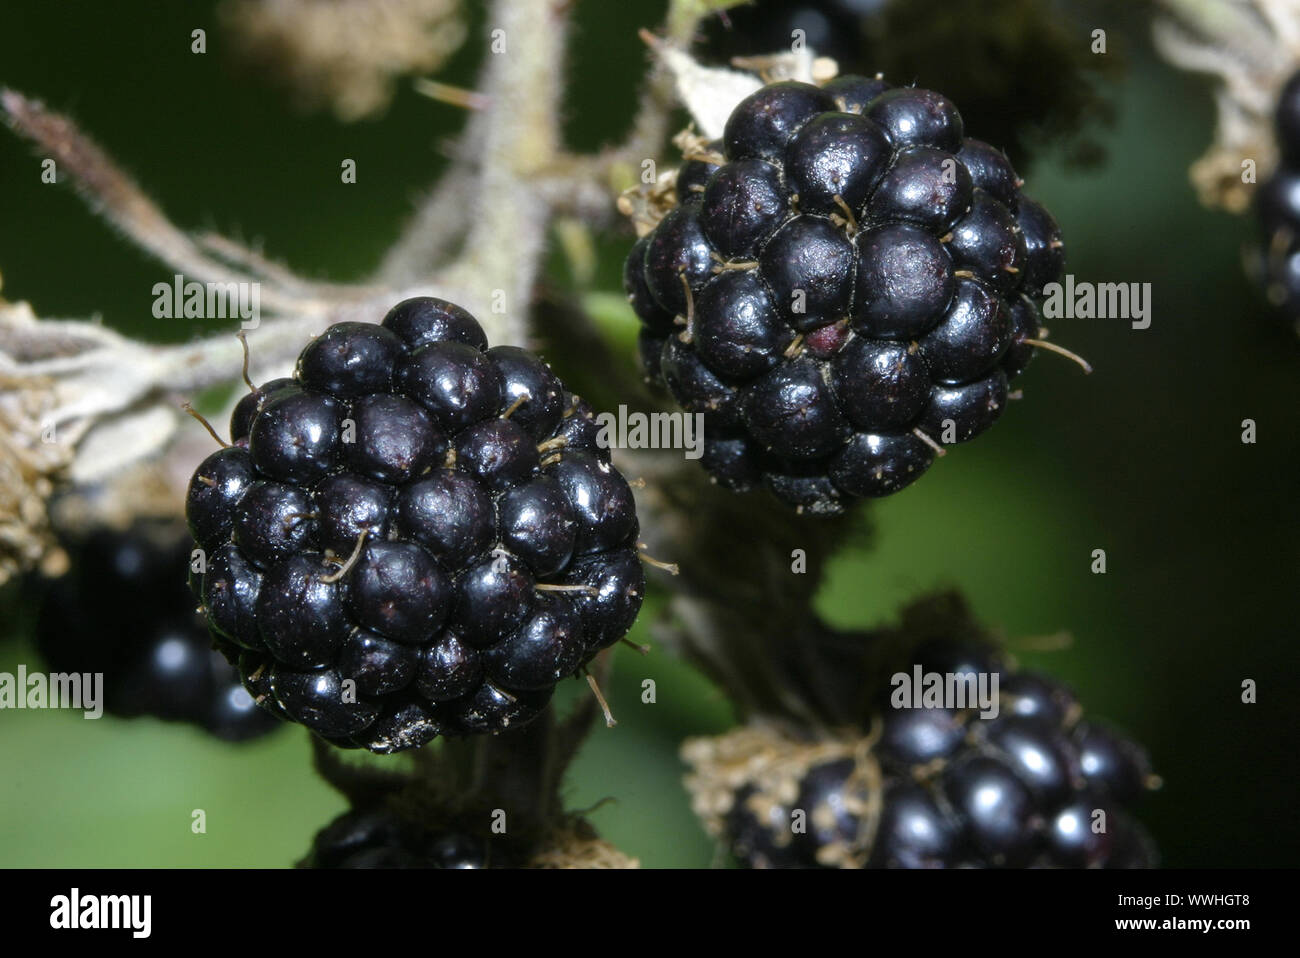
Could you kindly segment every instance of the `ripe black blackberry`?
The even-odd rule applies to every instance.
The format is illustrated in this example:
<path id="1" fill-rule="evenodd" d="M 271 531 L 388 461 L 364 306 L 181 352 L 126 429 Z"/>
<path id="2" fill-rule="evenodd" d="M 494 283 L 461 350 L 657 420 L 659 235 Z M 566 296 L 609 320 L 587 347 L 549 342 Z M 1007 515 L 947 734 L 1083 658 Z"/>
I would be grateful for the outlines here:
<path id="1" fill-rule="evenodd" d="M 1280 92 L 1274 116 L 1274 128 L 1280 159 L 1275 174 L 1260 187 L 1256 202 L 1256 210 L 1262 236 L 1262 248 L 1257 258 L 1256 270 L 1260 275 L 1267 297 L 1283 319 L 1300 335 L 1300 72 L 1290 78 Z"/>
<path id="2" fill-rule="evenodd" d="M 797 734 L 777 724 L 748 725 L 717 739 L 696 739 L 683 749 L 694 773 L 688 779 L 696 809 L 711 832 L 723 839 L 740 862 L 749 867 L 947 868 L 952 867 L 1154 867 L 1158 858 L 1150 837 L 1132 815 L 1131 804 L 1156 783 L 1144 750 L 1105 725 L 1083 720 L 1080 706 L 1070 690 L 1045 676 L 1010 669 L 988 646 L 941 639 L 922 643 L 911 658 L 927 672 L 998 674 L 1000 682 L 999 715 L 983 720 L 976 709 L 891 709 L 887 695 L 877 699 L 869 732 L 860 738 Z M 864 650 L 881 639 L 864 634 L 858 637 Z"/>
<path id="3" fill-rule="evenodd" d="M 232 443 L 201 463 L 189 487 L 187 516 L 208 567 L 196 583 L 213 632 L 259 703 L 340 746 L 391 752 L 423 745 L 440 734 L 487 733 L 522 724 L 541 713 L 558 682 L 627 634 L 640 606 L 645 581 L 636 549 L 638 525 L 631 491 L 596 440 L 589 407 L 567 391 L 542 360 L 515 346 L 488 347 L 484 332 L 469 313 L 440 299 L 416 298 L 397 304 L 379 324 L 343 323 L 332 326 L 302 350 L 293 379 L 268 382 L 241 401 L 231 419 Z"/>
<path id="4" fill-rule="evenodd" d="M 854 498 L 889 495 L 916 480 L 948 443 L 968 441 L 997 421 L 1008 399 L 1007 383 L 1021 372 L 1040 337 L 1038 318 L 1043 286 L 1060 277 L 1064 252 L 1059 229 L 1045 209 L 1020 194 L 1020 180 L 1002 153 L 966 135 L 957 107 L 937 92 L 889 86 L 879 79 L 843 75 L 821 87 L 790 81 L 769 84 L 742 101 L 730 115 L 720 144 L 683 138 L 687 163 L 679 173 L 675 206 L 632 248 L 624 273 L 627 295 L 643 324 L 640 343 L 646 375 L 665 386 L 686 411 L 705 415 L 706 465 L 717 480 L 740 491 L 761 482 L 787 504 L 817 513 L 839 513 Z"/>
<path id="5" fill-rule="evenodd" d="M 191 538 L 180 521 L 141 520 L 125 531 L 102 528 L 66 545 L 71 563 L 69 573 L 49 584 L 41 600 L 36 627 L 36 643 L 51 672 L 102 673 L 105 712 L 126 717 L 145 715 L 195 724 L 225 741 L 254 739 L 279 726 L 277 722 L 258 708 L 240 682 L 239 675 L 213 648 L 203 616 L 195 611 L 195 600 L 184 584 L 190 558 Z"/>

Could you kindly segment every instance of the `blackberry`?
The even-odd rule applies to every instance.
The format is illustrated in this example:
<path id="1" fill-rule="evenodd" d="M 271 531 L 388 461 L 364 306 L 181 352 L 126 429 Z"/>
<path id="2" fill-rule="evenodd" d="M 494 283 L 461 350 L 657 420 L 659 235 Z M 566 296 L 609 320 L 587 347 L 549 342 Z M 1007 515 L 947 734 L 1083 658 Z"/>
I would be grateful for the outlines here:
<path id="1" fill-rule="evenodd" d="M 465 310 L 440 300 L 419 297 L 397 304 L 379 324 L 336 323 L 305 347 L 291 380 L 273 380 L 242 399 L 232 420 L 233 445 L 215 452 L 197 468 L 189 488 L 186 516 L 207 567 L 195 582 L 216 644 L 239 668 L 249 693 L 277 716 L 301 723 L 336 745 L 389 753 L 425 744 L 438 735 L 491 733 L 529 721 L 545 707 L 557 682 L 625 635 L 639 612 L 645 582 L 636 548 L 638 525 L 631 489 L 610 463 L 589 405 L 570 393 L 543 362 L 524 349 L 488 346 L 483 330 Z"/>
<path id="2" fill-rule="evenodd" d="M 228 742 L 257 738 L 279 725 L 258 707 L 239 681 L 239 675 L 212 646 L 206 623 L 184 581 L 190 561 L 191 539 L 182 522 L 141 519 L 124 531 L 104 527 L 64 543 L 70 558 L 70 572 L 48 584 L 41 599 L 36 626 L 36 645 L 51 672 L 103 673 L 103 708 L 110 714 L 126 717 L 147 716 L 193 724 Z M 237 620 L 237 597 L 223 601 L 220 613 L 229 624 Z"/>
<path id="3" fill-rule="evenodd" d="M 684 135 L 677 140 L 688 158 L 678 173 L 677 204 L 631 249 L 623 277 L 628 298 L 643 325 L 639 341 L 643 368 L 688 412 L 704 413 L 709 448 L 702 460 L 716 480 L 738 491 L 762 484 L 791 506 L 816 513 L 838 513 L 856 498 L 888 495 L 918 479 L 946 444 L 967 441 L 994 424 L 1007 404 L 1007 383 L 1021 373 L 1039 340 L 1039 308 L 1044 286 L 1061 276 L 1064 252 L 1059 228 L 1043 207 L 1020 194 L 1021 180 L 1000 150 L 966 136 L 962 117 L 951 101 L 932 90 L 890 86 L 880 78 L 842 76 L 820 87 L 792 80 L 766 85 L 741 102 L 728 118 L 720 145 Z"/>
<path id="4" fill-rule="evenodd" d="M 1253 265 L 1268 298 L 1279 314 L 1300 336 L 1300 71 L 1289 78 L 1279 94 L 1274 116 L 1274 130 L 1280 156 L 1279 165 L 1272 177 L 1260 186 L 1255 202 L 1261 237 L 1261 246 Z"/>
<path id="5" fill-rule="evenodd" d="M 1132 815 L 1131 805 L 1156 782 L 1143 749 L 1106 726 L 1082 719 L 1079 704 L 1068 688 L 1042 675 L 1014 670 L 981 643 L 932 639 L 915 646 L 911 659 L 925 670 L 962 674 L 981 669 L 999 677 L 998 716 L 982 719 L 977 708 L 893 708 L 887 695 L 876 699 L 861 727 L 870 731 L 861 738 L 801 735 L 768 724 L 744 726 L 718 739 L 693 739 L 682 751 L 693 770 L 688 780 L 696 809 L 711 832 L 723 839 L 746 867 L 948 868 L 953 867 L 1154 867 L 1158 859 L 1149 836 Z M 875 633 L 857 635 L 864 652 L 883 641 Z"/>

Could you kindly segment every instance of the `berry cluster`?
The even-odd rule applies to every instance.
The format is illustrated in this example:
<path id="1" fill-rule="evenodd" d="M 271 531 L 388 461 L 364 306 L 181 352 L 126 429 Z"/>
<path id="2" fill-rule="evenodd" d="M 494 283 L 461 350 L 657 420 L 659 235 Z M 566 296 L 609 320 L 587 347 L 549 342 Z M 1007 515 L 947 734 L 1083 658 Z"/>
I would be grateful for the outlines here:
<path id="1" fill-rule="evenodd" d="M 691 147 L 675 181 L 676 205 L 633 246 L 625 265 L 625 290 L 643 325 L 639 344 L 648 377 L 666 386 L 683 409 L 705 415 L 705 465 L 718 481 L 739 491 L 761 482 L 787 504 L 817 513 L 839 513 L 852 498 L 889 495 L 917 479 L 947 443 L 967 441 L 991 426 L 1006 405 L 1009 381 L 1024 369 L 1039 335 L 1039 303 L 1043 286 L 1060 276 L 1064 253 L 1059 228 L 1043 207 L 1020 194 L 1021 182 L 1003 153 L 965 135 L 961 116 L 949 99 L 926 89 L 890 87 L 881 80 L 846 75 L 819 87 L 790 80 L 767 85 L 741 102 L 728 119 L 722 141 Z"/>
<path id="2" fill-rule="evenodd" d="M 231 416 L 232 443 L 200 464 L 189 486 L 186 517 L 206 560 L 206 571 L 193 582 L 220 646 L 237 660 L 246 685 L 260 703 L 338 745 L 390 752 L 422 745 L 440 734 L 490 733 L 523 723 L 542 711 L 559 680 L 625 635 L 639 611 L 645 581 L 636 547 L 638 524 L 631 491 L 596 440 L 599 431 L 587 403 L 570 394 L 542 361 L 520 347 L 488 347 L 484 331 L 469 313 L 440 299 L 416 298 L 397 304 L 379 324 L 339 322 L 303 349 L 293 378 L 270 381 L 243 398 Z"/>
<path id="3" fill-rule="evenodd" d="M 192 542 L 180 522 L 141 520 L 125 532 L 102 528 L 67 546 L 72 564 L 69 573 L 53 582 L 43 596 L 36 625 L 36 642 L 49 668 L 54 672 L 103 673 L 105 711 L 125 717 L 145 715 L 195 724 L 223 740 L 238 741 L 259 737 L 279 725 L 255 705 L 233 668 L 213 649 L 206 625 L 184 583 Z"/>
<path id="4" fill-rule="evenodd" d="M 1272 178 L 1262 185 L 1257 200 L 1257 212 L 1263 235 L 1262 271 L 1267 295 L 1283 316 L 1300 331 L 1300 72 L 1289 79 L 1281 91 L 1275 113 L 1275 132 L 1281 163 Z"/>
<path id="5" fill-rule="evenodd" d="M 778 774 L 731 781 L 734 787 L 721 806 L 696 803 L 714 832 L 723 836 L 740 862 L 750 867 L 1066 867 L 1147 868 L 1156 865 L 1155 847 L 1128 807 L 1155 782 L 1144 750 L 1102 724 L 1082 720 L 1078 701 L 1064 686 L 1038 674 L 1010 670 L 985 646 L 941 641 L 922 646 L 916 659 L 926 672 L 998 674 L 1000 682 L 1000 714 L 982 719 L 976 709 L 924 708 L 901 710 L 880 702 L 874 733 L 854 742 L 801 742 L 743 728 L 729 747 L 744 754 L 783 752 L 790 758 L 769 763 Z M 715 740 L 696 740 L 684 752 L 701 776 L 724 749 Z"/>

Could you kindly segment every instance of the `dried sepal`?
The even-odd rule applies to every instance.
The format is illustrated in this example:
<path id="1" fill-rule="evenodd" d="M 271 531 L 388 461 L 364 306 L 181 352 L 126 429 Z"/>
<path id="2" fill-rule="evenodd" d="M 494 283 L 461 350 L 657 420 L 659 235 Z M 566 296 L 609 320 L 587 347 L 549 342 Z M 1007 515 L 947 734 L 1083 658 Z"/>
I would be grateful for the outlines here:
<path id="1" fill-rule="evenodd" d="M 1254 161 L 1257 181 L 1264 181 L 1276 167 L 1278 156 L 1273 129 L 1273 114 L 1279 90 L 1300 66 L 1300 5 L 1294 0 L 1220 0 L 1196 3 L 1185 0 L 1160 0 L 1168 15 L 1153 22 L 1153 36 L 1157 50 L 1169 61 L 1184 70 L 1215 75 L 1218 81 L 1214 96 L 1218 117 L 1215 139 L 1205 153 L 1190 167 L 1189 176 L 1203 205 L 1238 213 L 1250 208 L 1255 184 L 1243 181 L 1243 162 Z"/>
<path id="2" fill-rule="evenodd" d="M 536 869 L 640 869 L 640 861 L 628 855 L 600 837 L 588 823 L 581 819 L 574 819 L 562 823 L 543 838 L 526 867 Z"/>
<path id="3" fill-rule="evenodd" d="M 795 733 L 792 728 L 766 721 L 752 721 L 720 736 L 688 739 L 681 748 L 681 757 L 692 769 L 683 781 L 691 797 L 692 808 L 712 838 L 725 838 L 738 812 L 764 824 L 787 820 L 800 799 L 801 785 L 813 768 L 847 759 L 853 763 L 851 776 L 858 786 L 847 791 L 845 798 L 858 806 L 851 810 L 863 825 L 854 839 L 830 842 L 817 850 L 818 863 L 826 867 L 863 868 L 870 856 L 882 805 L 882 775 L 872 751 L 874 736 Z M 768 837 L 778 848 L 794 840 L 794 831 L 773 827 Z M 828 809 L 817 807 L 802 810 L 819 827 L 827 827 Z"/>

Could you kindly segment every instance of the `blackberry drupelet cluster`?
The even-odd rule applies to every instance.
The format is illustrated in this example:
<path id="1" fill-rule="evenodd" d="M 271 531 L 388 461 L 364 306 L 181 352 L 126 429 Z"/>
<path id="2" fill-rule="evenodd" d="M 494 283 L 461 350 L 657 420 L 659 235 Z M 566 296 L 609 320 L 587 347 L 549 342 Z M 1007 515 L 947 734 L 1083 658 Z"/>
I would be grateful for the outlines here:
<path id="1" fill-rule="evenodd" d="M 1275 113 L 1275 132 L 1280 159 L 1278 169 L 1270 179 L 1261 186 L 1256 205 L 1264 244 L 1260 256 L 1260 270 L 1268 299 L 1300 335 L 1300 72 L 1290 78 L 1281 91 Z"/>
<path id="2" fill-rule="evenodd" d="M 243 398 L 231 416 L 232 443 L 202 462 L 188 487 L 187 516 L 208 568 L 193 582 L 219 646 L 238 662 L 247 688 L 267 708 L 340 746 L 390 752 L 423 745 L 440 734 L 493 733 L 531 720 L 544 708 L 558 682 L 626 634 L 639 610 L 645 583 L 636 544 L 638 525 L 631 491 L 600 445 L 593 413 L 533 354 L 510 345 L 489 348 L 482 328 L 465 310 L 441 300 L 420 297 L 397 304 L 379 324 L 339 323 L 304 348 L 293 378 L 270 381 Z"/>
<path id="3" fill-rule="evenodd" d="M 351 810 L 339 816 L 315 836 L 311 849 L 299 867 L 322 869 L 382 869 L 397 868 L 476 869 L 489 867 L 489 849 L 485 839 L 454 828 L 432 831 L 407 818 L 395 814 L 384 806 L 363 810 Z"/>
<path id="4" fill-rule="evenodd" d="M 212 646 L 206 624 L 184 584 L 192 542 L 181 521 L 140 520 L 124 532 L 103 527 L 76 541 L 66 542 L 71 564 L 69 573 L 49 584 L 41 600 L 36 629 L 37 646 L 51 672 L 103 674 L 104 709 L 122 717 L 147 716 L 193 724 L 226 741 L 252 740 L 280 726 L 258 707 L 241 684 L 239 675 Z"/>
<path id="5" fill-rule="evenodd" d="M 714 824 L 742 865 L 761 868 L 846 867 L 886 868 L 1021 867 L 1078 868 L 1149 868 L 1158 862 L 1153 842 L 1131 813 L 1131 805 L 1156 782 L 1143 749 L 1103 724 L 1085 720 L 1075 696 L 1061 684 L 1038 674 L 1010 670 L 986 647 L 941 641 L 921 647 L 915 660 L 926 670 L 946 673 L 995 672 L 1000 676 L 1000 712 L 996 718 L 980 719 L 977 709 L 895 709 L 880 701 L 874 733 L 854 742 L 829 744 L 786 741 L 777 746 L 795 756 L 784 776 L 740 784 Z M 708 752 L 698 745 L 686 755 L 697 762 Z M 803 811 L 804 829 L 793 828 L 795 810 Z"/>
<path id="6" fill-rule="evenodd" d="M 890 87 L 882 80 L 845 75 L 820 87 L 792 81 L 769 84 L 742 101 L 728 118 L 722 142 L 690 145 L 675 182 L 676 204 L 632 249 L 625 266 L 625 290 L 641 322 L 640 345 L 644 368 L 686 411 L 705 415 L 705 465 L 717 481 L 740 491 L 762 483 L 788 505 L 818 513 L 837 513 L 855 498 L 890 495 L 921 476 L 945 443 L 969 441 L 997 421 L 1007 401 L 1008 383 L 1025 368 L 1039 334 L 1039 303 L 1044 285 L 1060 277 L 1064 254 L 1059 227 L 1043 207 L 1020 193 L 1021 181 L 1002 152 L 965 135 L 961 115 L 948 99 L 930 90 Z"/>

